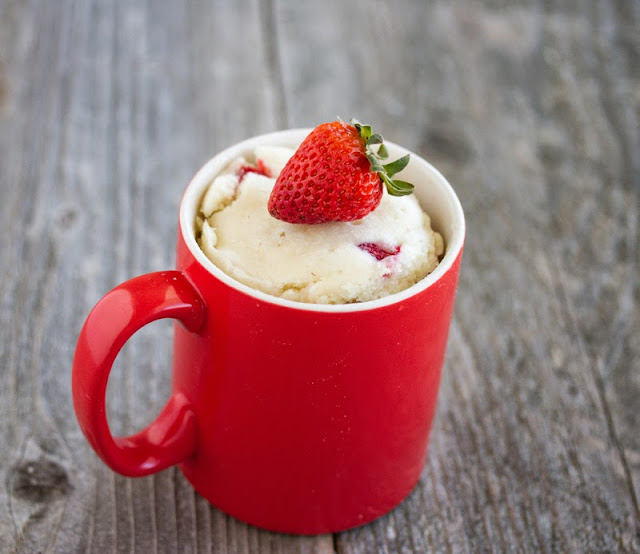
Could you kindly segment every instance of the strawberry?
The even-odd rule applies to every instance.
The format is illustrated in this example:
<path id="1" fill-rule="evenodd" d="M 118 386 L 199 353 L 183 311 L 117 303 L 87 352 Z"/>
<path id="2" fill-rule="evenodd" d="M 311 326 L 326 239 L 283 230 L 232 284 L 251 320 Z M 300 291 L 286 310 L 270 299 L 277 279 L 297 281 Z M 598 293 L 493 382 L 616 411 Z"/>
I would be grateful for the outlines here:
<path id="1" fill-rule="evenodd" d="M 390 194 L 397 196 L 410 194 L 414 186 L 409 183 L 391 178 L 408 164 L 409 154 L 383 166 L 381 161 L 388 157 L 381 135 L 372 133 L 371 127 L 352 120 L 351 125 L 341 121 L 322 124 L 314 129 L 302 143 L 278 176 L 268 202 L 269 214 L 285 222 L 310 224 L 339 221 L 350 221 L 360 219 L 372 211 L 379 205 L 383 192 L 383 182 Z M 377 145 L 377 151 L 372 150 Z"/>

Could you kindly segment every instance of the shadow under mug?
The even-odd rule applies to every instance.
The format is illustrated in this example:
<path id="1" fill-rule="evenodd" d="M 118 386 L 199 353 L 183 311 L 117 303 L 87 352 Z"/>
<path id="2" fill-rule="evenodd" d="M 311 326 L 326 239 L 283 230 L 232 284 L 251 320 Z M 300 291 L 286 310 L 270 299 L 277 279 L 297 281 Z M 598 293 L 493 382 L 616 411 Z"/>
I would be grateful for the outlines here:
<path id="1" fill-rule="evenodd" d="M 72 393 L 78 421 L 91 446 L 111 469 L 126 476 L 144 476 L 177 464 L 196 490 L 216 507 L 241 520 L 274 531 L 303 534 L 335 532 L 364 524 L 386 513 L 406 497 L 418 481 L 425 462 L 427 442 L 435 408 L 465 236 L 464 214 L 454 191 L 441 174 L 415 153 L 401 177 L 416 184 L 415 194 L 445 241 L 446 251 L 438 267 L 429 276 L 405 291 L 374 301 L 343 305 L 312 305 L 280 299 L 252 289 L 226 275 L 204 256 L 195 239 L 195 217 L 201 198 L 212 179 L 239 155 L 249 153 L 258 145 L 297 146 L 310 131 L 301 129 L 272 133 L 243 141 L 215 156 L 195 175 L 186 190 L 180 206 L 176 270 L 147 274 L 122 283 L 102 298 L 90 313 L 79 336 L 72 368 Z M 113 437 L 108 426 L 105 405 L 106 384 L 113 362 L 125 342 L 141 327 L 160 318 L 175 318 L 172 395 L 155 421 L 135 436 Z M 408 151 L 388 142 L 389 155 L 395 158 Z"/>

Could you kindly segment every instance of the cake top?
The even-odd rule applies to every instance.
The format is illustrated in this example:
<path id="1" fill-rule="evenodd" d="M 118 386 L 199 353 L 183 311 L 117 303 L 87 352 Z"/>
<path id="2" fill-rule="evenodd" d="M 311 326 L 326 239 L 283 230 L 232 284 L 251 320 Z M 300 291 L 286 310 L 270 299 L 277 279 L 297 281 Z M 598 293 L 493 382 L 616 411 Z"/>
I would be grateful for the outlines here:
<path id="1" fill-rule="evenodd" d="M 236 159 L 210 185 L 201 202 L 199 228 L 199 244 L 208 258 L 228 275 L 253 288 L 275 296 L 303 302 L 339 304 L 372 300 L 406 289 L 424 277 L 437 266 L 443 247 L 442 237 L 431 229 L 429 217 L 423 212 L 415 196 L 393 197 L 382 185 L 378 207 L 359 219 L 315 224 L 290 223 L 271 216 L 267 206 L 279 179 L 294 154 L 293 150 L 281 147 L 263 146 L 244 157 Z"/>

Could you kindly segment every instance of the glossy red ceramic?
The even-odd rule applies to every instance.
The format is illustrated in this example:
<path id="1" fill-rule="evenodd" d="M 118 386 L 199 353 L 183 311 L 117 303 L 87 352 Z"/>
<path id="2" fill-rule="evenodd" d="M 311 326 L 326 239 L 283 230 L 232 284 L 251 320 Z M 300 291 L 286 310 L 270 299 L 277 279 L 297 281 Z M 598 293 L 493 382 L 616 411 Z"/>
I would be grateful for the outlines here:
<path id="1" fill-rule="evenodd" d="M 311 534 L 338 531 L 369 522 L 395 507 L 414 487 L 424 466 L 428 436 L 435 409 L 464 240 L 464 217 L 452 187 L 428 163 L 414 155 L 405 177 L 416 184 L 418 197 L 447 243 L 447 251 L 439 267 L 427 279 L 406 291 L 374 302 L 339 306 L 308 305 L 274 298 L 237 283 L 217 269 L 199 250 L 192 230 L 196 208 L 208 183 L 231 159 L 261 143 L 295 146 L 309 131 L 295 130 L 258 137 L 232 147 L 210 161 L 189 184 L 181 205 L 176 269 L 135 278 L 111 290 L 94 308 L 81 331 L 73 364 L 73 398 L 79 423 L 89 442 L 109 467 L 124 475 L 142 476 L 177 464 L 198 492 L 220 509 L 254 525 L 281 532 Z M 112 363 L 126 340 L 145 324 L 164 316 L 179 320 L 175 330 L 172 397 L 157 419 L 136 436 L 114 438 L 109 431 L 105 409 L 106 384 Z M 392 156 L 405 150 L 390 144 Z"/>

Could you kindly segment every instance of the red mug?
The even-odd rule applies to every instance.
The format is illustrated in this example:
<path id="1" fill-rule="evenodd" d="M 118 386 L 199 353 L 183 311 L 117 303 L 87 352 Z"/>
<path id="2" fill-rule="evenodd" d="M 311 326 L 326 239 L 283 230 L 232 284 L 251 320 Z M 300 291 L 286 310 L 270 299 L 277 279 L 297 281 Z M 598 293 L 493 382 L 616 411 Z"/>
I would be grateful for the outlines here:
<path id="1" fill-rule="evenodd" d="M 176 269 L 139 276 L 118 286 L 100 300 L 86 320 L 78 340 L 72 370 L 73 401 L 78 421 L 91 446 L 111 469 L 126 476 L 144 476 L 177 464 L 196 490 L 212 504 L 236 518 L 273 531 L 303 534 L 335 532 L 367 523 L 392 509 L 408 495 L 420 477 L 425 461 L 428 436 L 433 419 L 464 242 L 465 226 L 463 211 L 454 190 L 437 170 L 414 153 L 402 176 L 416 185 L 415 193 L 445 241 L 445 253 L 436 270 L 407 290 L 373 301 L 343 305 L 308 304 L 276 298 L 243 285 L 219 270 L 198 247 L 194 229 L 196 212 L 207 185 L 234 159 L 260 145 L 298 146 L 310 130 L 291 130 L 255 137 L 227 149 L 208 162 L 189 183 L 180 206 Z M 105 396 L 109 372 L 120 349 L 139 328 L 159 318 L 175 318 L 172 395 L 155 421 L 135 436 L 113 437 L 106 418 Z M 388 142 L 389 155 L 400 156 L 408 151 Z"/>

